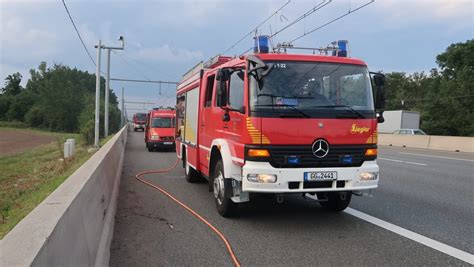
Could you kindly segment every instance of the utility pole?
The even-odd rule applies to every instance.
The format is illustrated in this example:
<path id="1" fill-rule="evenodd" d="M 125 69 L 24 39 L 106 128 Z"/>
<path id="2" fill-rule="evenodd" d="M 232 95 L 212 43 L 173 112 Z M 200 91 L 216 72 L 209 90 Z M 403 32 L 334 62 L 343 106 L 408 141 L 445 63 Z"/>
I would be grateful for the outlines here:
<path id="1" fill-rule="evenodd" d="M 112 47 L 104 46 L 103 49 L 107 49 L 107 69 L 106 78 L 105 99 L 105 103 L 104 108 L 105 106 L 104 119 L 104 128 L 105 136 L 108 136 L 109 124 L 109 101 L 110 81 L 110 57 L 111 51 L 112 49 L 119 50 L 124 50 L 124 40 L 123 36 L 120 36 L 118 40 L 121 42 L 121 47 Z"/>
<path id="2" fill-rule="evenodd" d="M 108 136 L 109 116 L 109 110 L 108 105 L 109 101 L 110 81 L 110 60 L 111 50 L 107 48 L 107 64 L 106 77 L 105 96 L 105 103 L 104 108 L 105 106 L 104 115 L 104 137 Z"/>
<path id="3" fill-rule="evenodd" d="M 124 109 L 124 89 L 122 86 L 121 97 L 121 127 L 125 126 L 124 125 L 124 120 L 125 122 L 124 118 L 125 114 Z"/>
<path id="4" fill-rule="evenodd" d="M 101 54 L 102 44 L 100 39 L 97 46 L 96 45 L 97 50 L 96 71 L 96 92 L 95 113 L 95 128 L 94 145 L 97 149 L 99 146 L 99 122 L 100 116 L 99 118 L 100 108 L 100 72 Z"/>

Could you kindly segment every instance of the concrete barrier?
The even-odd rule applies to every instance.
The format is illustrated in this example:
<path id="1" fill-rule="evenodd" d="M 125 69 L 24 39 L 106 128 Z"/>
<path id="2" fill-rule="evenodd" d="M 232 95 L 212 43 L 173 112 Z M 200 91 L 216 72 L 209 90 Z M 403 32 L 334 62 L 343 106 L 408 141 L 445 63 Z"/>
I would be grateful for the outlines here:
<path id="1" fill-rule="evenodd" d="M 402 146 L 407 147 L 440 150 L 467 152 L 474 153 L 474 137 L 460 137 L 442 136 L 404 135 L 384 134 L 378 133 L 378 145 Z"/>
<path id="2" fill-rule="evenodd" d="M 0 265 L 5 266 L 102 266 L 107 266 L 109 261 L 110 243 L 112 239 L 115 213 L 127 134 L 126 126 L 108 142 L 49 196 L 6 235 L 0 244 Z"/>
<path id="3" fill-rule="evenodd" d="M 429 146 L 428 148 L 431 149 L 445 150 L 465 152 L 474 152 L 474 138 L 470 137 L 461 137 L 441 136 L 431 136 Z"/>

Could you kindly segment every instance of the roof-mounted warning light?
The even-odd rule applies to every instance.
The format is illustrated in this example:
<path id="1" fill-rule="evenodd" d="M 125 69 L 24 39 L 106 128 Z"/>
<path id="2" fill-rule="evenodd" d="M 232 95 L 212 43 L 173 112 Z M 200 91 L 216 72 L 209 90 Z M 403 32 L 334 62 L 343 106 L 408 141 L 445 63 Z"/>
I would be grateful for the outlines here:
<path id="1" fill-rule="evenodd" d="M 333 41 L 331 44 L 335 47 L 337 46 L 338 49 L 333 51 L 332 54 L 332 56 L 344 57 L 348 57 L 348 41 L 346 40 L 336 40 L 338 41 Z"/>
<path id="2" fill-rule="evenodd" d="M 271 38 L 267 35 L 259 35 L 254 37 L 254 52 L 257 53 L 268 53 L 269 51 L 269 38 Z"/>

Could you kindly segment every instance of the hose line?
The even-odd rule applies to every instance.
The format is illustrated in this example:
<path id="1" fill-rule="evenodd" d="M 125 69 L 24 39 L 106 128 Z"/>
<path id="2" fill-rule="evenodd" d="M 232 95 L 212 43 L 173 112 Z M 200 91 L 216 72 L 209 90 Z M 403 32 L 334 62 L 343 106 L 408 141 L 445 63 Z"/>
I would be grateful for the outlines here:
<path id="1" fill-rule="evenodd" d="M 144 171 L 136 174 L 135 178 L 139 181 L 159 191 L 166 196 L 175 202 L 202 222 L 206 225 L 223 241 L 226 248 L 231 258 L 233 263 L 235 267 L 240 267 L 240 264 L 229 242 L 222 232 L 221 232 L 213 225 L 191 208 L 179 200 L 171 194 L 161 187 L 143 179 L 142 176 L 149 174 L 154 174 L 165 173 L 170 171 L 176 168 L 180 160 L 178 158 L 175 163 L 170 167 L 165 169 Z"/>

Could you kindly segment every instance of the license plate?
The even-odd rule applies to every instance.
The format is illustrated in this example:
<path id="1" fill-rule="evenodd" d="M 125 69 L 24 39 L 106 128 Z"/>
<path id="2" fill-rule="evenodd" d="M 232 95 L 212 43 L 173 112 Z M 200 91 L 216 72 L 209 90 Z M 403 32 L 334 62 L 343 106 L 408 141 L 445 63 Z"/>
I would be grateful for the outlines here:
<path id="1" fill-rule="evenodd" d="M 331 180 L 336 180 L 337 178 L 337 172 L 335 171 L 326 171 L 324 172 L 305 172 L 304 175 L 304 180 L 307 181 L 312 181 Z"/>
<path id="2" fill-rule="evenodd" d="M 171 145 L 174 143 L 172 142 L 165 142 L 162 144 L 167 145 Z"/>

